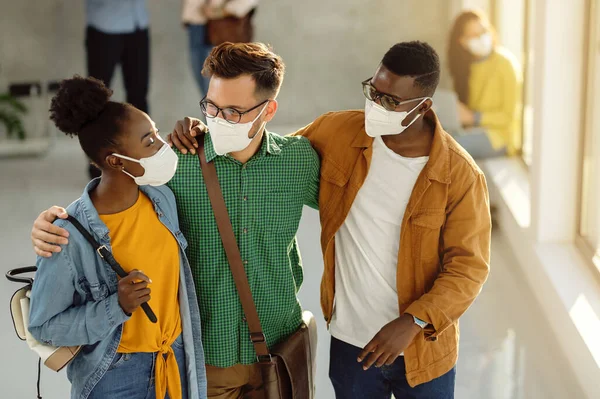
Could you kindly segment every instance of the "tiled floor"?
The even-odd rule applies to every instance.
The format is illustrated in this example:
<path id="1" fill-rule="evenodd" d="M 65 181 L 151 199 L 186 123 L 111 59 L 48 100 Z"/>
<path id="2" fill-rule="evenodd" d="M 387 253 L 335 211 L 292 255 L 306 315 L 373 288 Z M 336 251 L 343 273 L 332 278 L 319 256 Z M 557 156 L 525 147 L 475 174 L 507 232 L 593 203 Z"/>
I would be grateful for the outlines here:
<path id="1" fill-rule="evenodd" d="M 492 273 L 479 299 L 462 320 L 461 347 L 456 394 L 457 399 L 570 399 L 583 397 L 563 356 L 559 351 L 548 325 L 519 271 L 516 261 L 499 231 L 494 234 Z M 60 139 L 45 157 L 25 159 L 0 159 L 0 219 L 2 223 L 0 246 L 0 272 L 19 266 L 29 265 L 35 261 L 28 239 L 32 221 L 41 210 L 53 204 L 65 205 L 79 196 L 86 182 L 84 159 L 75 140 Z M 7 310 L 9 297 L 17 286 L 0 278 L 0 328 L 0 351 L 3 355 L 0 377 L 0 398 L 35 398 L 36 357 L 15 337 Z M 319 230 L 317 213 L 307 209 L 300 228 L 299 239 L 303 255 L 306 278 L 300 295 L 304 306 L 314 312 L 319 322 L 320 332 L 318 382 L 318 399 L 333 398 L 333 392 L 327 377 L 329 339 L 319 308 L 319 281 L 322 270 L 318 234 Z M 64 373 L 56 374 L 46 369 L 43 371 L 42 388 L 45 399 L 67 398 L 69 386 Z"/>

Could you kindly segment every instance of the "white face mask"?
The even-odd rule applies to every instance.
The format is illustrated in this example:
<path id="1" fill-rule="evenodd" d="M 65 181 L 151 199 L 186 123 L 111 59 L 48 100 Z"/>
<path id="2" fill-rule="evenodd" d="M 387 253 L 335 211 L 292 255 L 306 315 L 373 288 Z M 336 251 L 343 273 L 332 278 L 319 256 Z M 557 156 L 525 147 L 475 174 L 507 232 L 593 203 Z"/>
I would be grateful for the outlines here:
<path id="1" fill-rule="evenodd" d="M 467 48 L 470 53 L 476 57 L 482 58 L 490 55 L 493 49 L 493 39 L 491 33 L 485 33 L 480 36 L 476 38 L 470 39 L 467 43 Z"/>
<path id="2" fill-rule="evenodd" d="M 164 144 L 158 152 L 152 156 L 138 160 L 125 156 L 114 153 L 113 155 L 120 158 L 139 163 L 143 167 L 145 171 L 142 176 L 136 177 L 132 175 L 123 169 L 122 172 L 134 179 L 137 185 L 143 186 L 144 185 L 158 186 L 163 185 L 170 181 L 173 177 L 177 168 L 178 160 L 177 154 L 173 151 L 169 145 L 163 142 Z"/>
<path id="3" fill-rule="evenodd" d="M 365 107 L 365 121 L 366 133 L 373 138 L 385 135 L 394 135 L 402 133 L 414 123 L 422 114 L 418 114 L 407 126 L 403 126 L 402 123 L 410 113 L 414 111 L 424 103 L 429 97 L 421 98 L 407 100 L 410 101 L 414 101 L 421 100 L 414 108 L 409 111 L 399 112 L 389 111 L 380 105 L 367 99 Z"/>
<path id="4" fill-rule="evenodd" d="M 215 152 L 219 155 L 224 155 L 228 153 L 241 151 L 248 147 L 256 135 L 256 134 L 250 139 L 248 135 L 254 124 L 260 117 L 268 105 L 268 101 L 255 119 L 247 123 L 232 124 L 223 119 L 218 117 L 214 118 L 207 118 L 207 124 Z M 257 131 L 257 135 L 265 125 L 262 123 L 260 127 Z"/>

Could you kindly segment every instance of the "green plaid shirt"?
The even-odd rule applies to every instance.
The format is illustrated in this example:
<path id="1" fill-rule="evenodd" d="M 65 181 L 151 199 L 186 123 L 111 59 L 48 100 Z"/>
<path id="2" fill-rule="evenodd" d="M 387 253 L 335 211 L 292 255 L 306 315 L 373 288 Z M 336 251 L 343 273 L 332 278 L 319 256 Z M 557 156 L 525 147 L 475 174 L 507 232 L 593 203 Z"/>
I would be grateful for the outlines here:
<path id="1" fill-rule="evenodd" d="M 209 134 L 205 136 L 205 150 L 208 163 L 214 161 L 226 204 L 237 240 L 261 323 L 269 346 L 276 344 L 298 329 L 301 322 L 301 308 L 296 296 L 304 278 L 296 237 L 304 204 L 317 208 L 320 164 L 318 156 L 304 137 L 283 137 L 266 132 L 260 151 L 246 163 L 242 164 L 229 156 L 216 156 Z M 197 156 L 179 154 L 178 170 L 169 185 L 176 196 L 180 226 L 189 243 L 187 252 L 195 281 L 202 322 L 202 336 L 207 364 L 218 367 L 228 367 L 238 364 L 251 364 L 256 362 L 256 355 L 249 337 L 249 331 L 213 214 Z"/>

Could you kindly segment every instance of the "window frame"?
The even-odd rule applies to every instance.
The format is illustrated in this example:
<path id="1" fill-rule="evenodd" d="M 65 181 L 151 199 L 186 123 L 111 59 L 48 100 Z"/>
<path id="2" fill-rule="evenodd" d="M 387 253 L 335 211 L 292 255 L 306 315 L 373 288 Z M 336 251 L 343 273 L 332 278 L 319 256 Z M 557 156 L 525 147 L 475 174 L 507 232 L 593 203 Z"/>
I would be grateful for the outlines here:
<path id="1" fill-rule="evenodd" d="M 529 170 L 530 164 L 533 162 L 531 158 L 529 163 L 527 162 L 524 150 L 525 144 L 526 118 L 526 113 L 528 102 L 528 92 L 532 84 L 531 74 L 534 72 L 532 71 L 531 52 L 533 48 L 531 31 L 532 29 L 532 10 L 534 7 L 533 0 L 524 0 L 523 41 L 523 50 L 524 48 L 522 71 L 522 86 L 521 119 L 521 147 L 518 152 L 519 159 L 527 170 Z M 533 158 L 533 150 L 532 148 L 529 157 Z M 530 134 L 534 135 L 532 127 Z"/>
<path id="2" fill-rule="evenodd" d="M 586 35 L 584 67 L 584 89 L 583 125 L 580 131 L 581 137 L 580 154 L 577 207 L 577 230 L 575 236 L 575 245 L 586 261 L 593 269 L 597 278 L 600 280 L 600 248 L 595 248 L 582 233 L 583 229 L 583 223 L 584 195 L 584 177 L 585 149 L 588 140 L 588 136 L 593 128 L 594 109 L 595 105 L 598 101 L 594 97 L 594 89 L 593 84 L 597 73 L 600 77 L 600 70 L 596 71 L 596 67 L 600 68 L 600 63 L 597 62 L 597 58 L 600 57 L 600 19 L 600 0 L 587 0 L 587 9 L 590 10 L 587 18 L 585 29 Z"/>
<path id="3" fill-rule="evenodd" d="M 522 38 L 523 52 L 520 56 L 523 58 L 521 68 L 522 77 L 521 98 L 522 100 L 520 114 L 521 119 L 520 124 L 520 136 L 521 146 L 517 151 L 516 156 L 525 169 L 529 171 L 530 165 L 526 160 L 523 149 L 525 142 L 525 137 L 527 94 L 528 90 L 532 87 L 531 75 L 533 74 L 532 65 L 530 61 L 530 54 L 534 46 L 532 42 L 533 36 L 531 31 L 533 27 L 532 22 L 533 15 L 532 11 L 534 7 L 533 0 L 523 0 L 523 18 L 522 22 L 523 32 Z M 503 1 L 491 0 L 490 5 L 490 21 L 497 30 L 498 35 L 502 37 L 500 18 L 502 18 L 503 12 L 502 13 Z M 534 154 L 530 153 L 528 157 L 532 158 Z M 531 158 L 529 162 L 534 162 Z"/>

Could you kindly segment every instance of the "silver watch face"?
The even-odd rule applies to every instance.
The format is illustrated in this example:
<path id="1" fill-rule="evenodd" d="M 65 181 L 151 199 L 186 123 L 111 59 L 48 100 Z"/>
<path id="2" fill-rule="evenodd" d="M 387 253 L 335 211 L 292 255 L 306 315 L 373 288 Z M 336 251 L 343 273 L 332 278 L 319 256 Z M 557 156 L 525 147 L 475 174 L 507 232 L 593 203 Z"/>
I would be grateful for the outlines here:
<path id="1" fill-rule="evenodd" d="M 426 327 L 428 323 L 421 320 L 413 316 L 414 323 L 419 326 L 419 327 L 424 328 Z"/>

